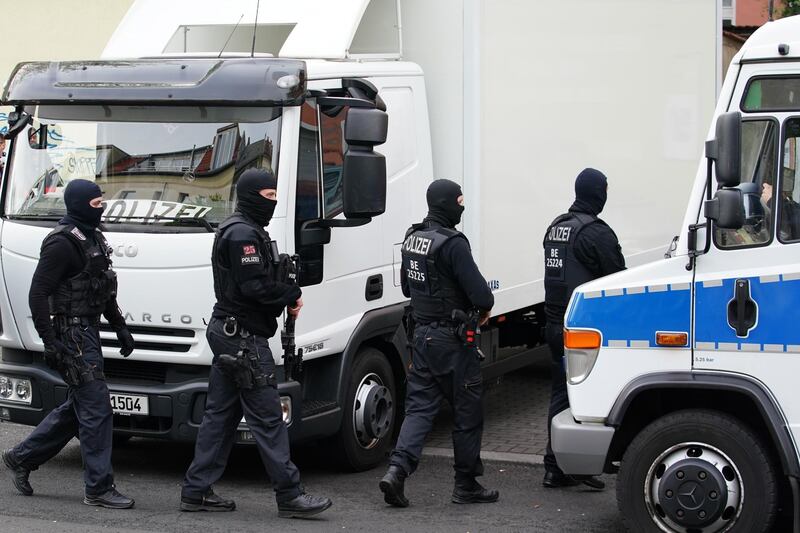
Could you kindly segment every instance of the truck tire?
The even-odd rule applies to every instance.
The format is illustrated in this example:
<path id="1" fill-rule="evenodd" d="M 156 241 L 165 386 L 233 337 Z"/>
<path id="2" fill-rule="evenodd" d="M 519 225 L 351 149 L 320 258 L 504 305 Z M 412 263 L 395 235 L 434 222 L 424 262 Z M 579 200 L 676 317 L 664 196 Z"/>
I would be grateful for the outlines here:
<path id="1" fill-rule="evenodd" d="M 684 410 L 666 415 L 650 424 L 636 436 L 624 454 L 617 480 L 617 498 L 619 507 L 628 528 L 636 532 L 657 532 L 668 531 L 713 533 L 730 531 L 756 533 L 769 531 L 775 518 L 778 501 L 778 487 L 775 468 L 763 443 L 749 427 L 730 415 L 712 410 Z"/>
<path id="2" fill-rule="evenodd" d="M 384 460 L 388 451 L 394 431 L 396 396 L 396 385 L 392 368 L 386 356 L 375 348 L 368 347 L 362 349 L 357 355 L 349 374 L 344 403 L 342 425 L 336 439 L 339 461 L 347 470 L 362 471 L 372 468 Z"/>

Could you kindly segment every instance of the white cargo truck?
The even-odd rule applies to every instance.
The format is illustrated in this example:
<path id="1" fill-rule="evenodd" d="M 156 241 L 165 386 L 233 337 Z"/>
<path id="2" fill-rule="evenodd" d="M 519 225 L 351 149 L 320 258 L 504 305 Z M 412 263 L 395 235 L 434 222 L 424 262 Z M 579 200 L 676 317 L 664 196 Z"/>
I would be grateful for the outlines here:
<path id="1" fill-rule="evenodd" d="M 595 474 L 617 471 L 618 503 L 632 532 L 800 531 L 799 453 L 800 413 L 797 379 L 800 369 L 800 184 L 795 177 L 800 165 L 800 16 L 768 23 L 755 32 L 732 61 L 719 98 L 703 161 L 694 183 L 675 248 L 668 258 L 582 285 L 575 291 L 566 314 L 565 346 L 570 406 L 552 421 L 552 443 L 559 465 L 570 474 Z M 777 515 L 784 526 L 772 530 Z M 788 525 L 793 510 L 794 526 Z"/>
<path id="2" fill-rule="evenodd" d="M 528 364 L 540 343 L 543 299 L 541 241 L 546 225 L 573 201 L 572 179 L 586 165 L 603 169 L 611 179 L 608 219 L 617 228 L 631 265 L 663 255 L 678 222 L 715 97 L 717 64 L 716 1 L 710 0 L 613 2 L 572 1 L 568 12 L 552 1 L 420 0 L 276 1 L 253 1 L 137 0 L 97 61 L 22 64 L 9 79 L 3 102 L 16 108 L 17 127 L 2 188 L 0 313 L 1 317 L 0 418 L 33 425 L 65 397 L 62 380 L 42 364 L 42 345 L 31 320 L 26 294 L 42 240 L 64 212 L 61 196 L 65 182 L 78 177 L 97 181 L 106 197 L 105 225 L 120 283 L 119 302 L 138 345 L 130 359 L 119 359 L 112 331 L 102 331 L 107 377 L 115 409 L 115 435 L 192 440 L 201 421 L 211 354 L 203 333 L 214 301 L 209 260 L 214 228 L 234 207 L 233 185 L 244 168 L 269 165 L 278 174 L 278 207 L 268 230 L 282 251 L 299 254 L 305 306 L 296 330 L 305 361 L 300 379 L 279 383 L 292 439 L 332 438 L 344 461 L 358 470 L 383 459 L 398 418 L 408 357 L 400 321 L 405 301 L 399 288 L 400 243 L 408 226 L 424 217 L 426 185 L 437 176 L 461 181 L 468 201 L 463 227 L 497 300 L 492 320 L 482 336 L 488 376 Z M 348 110 L 386 108 L 389 136 L 374 149 L 385 156 L 386 181 L 348 174 Z M 272 344 L 279 365 L 282 351 L 277 337 Z"/>

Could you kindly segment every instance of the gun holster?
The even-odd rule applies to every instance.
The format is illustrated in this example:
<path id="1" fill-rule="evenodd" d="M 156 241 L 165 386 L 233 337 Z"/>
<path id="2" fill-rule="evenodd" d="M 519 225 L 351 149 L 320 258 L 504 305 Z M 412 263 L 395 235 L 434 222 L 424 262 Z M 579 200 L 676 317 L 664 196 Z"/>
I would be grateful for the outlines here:
<path id="1" fill-rule="evenodd" d="M 452 319 L 456 326 L 456 334 L 463 343 L 466 348 L 475 349 L 477 353 L 479 360 L 483 361 L 485 357 L 483 353 L 480 349 L 480 339 L 481 335 L 480 324 L 480 313 L 476 310 L 466 312 L 459 310 L 453 310 L 452 315 Z"/>

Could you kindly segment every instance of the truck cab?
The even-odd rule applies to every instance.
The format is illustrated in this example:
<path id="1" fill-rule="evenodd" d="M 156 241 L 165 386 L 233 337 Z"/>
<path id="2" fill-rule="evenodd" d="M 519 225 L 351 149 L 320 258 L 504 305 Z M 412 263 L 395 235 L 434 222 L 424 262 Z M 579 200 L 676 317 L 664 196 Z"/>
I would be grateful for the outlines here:
<path id="1" fill-rule="evenodd" d="M 795 531 L 798 526 L 798 438 L 800 434 L 800 410 L 795 377 L 800 370 L 800 216 L 800 187 L 795 178 L 800 162 L 800 72 L 798 68 L 800 16 L 769 23 L 755 32 L 732 62 L 721 91 L 712 127 L 676 244 L 664 259 L 588 283 L 576 289 L 565 317 L 565 351 L 570 407 L 555 417 L 552 424 L 552 443 L 559 465 L 569 474 L 617 473 L 618 503 L 629 527 L 635 531 L 769 531 L 780 507 L 794 509 Z"/>

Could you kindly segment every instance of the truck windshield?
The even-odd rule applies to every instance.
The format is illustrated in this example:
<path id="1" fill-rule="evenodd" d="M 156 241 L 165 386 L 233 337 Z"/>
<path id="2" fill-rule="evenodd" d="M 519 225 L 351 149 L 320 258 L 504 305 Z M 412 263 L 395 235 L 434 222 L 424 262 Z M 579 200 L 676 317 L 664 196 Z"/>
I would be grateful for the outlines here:
<path id="1" fill-rule="evenodd" d="M 63 189 L 70 180 L 80 178 L 95 181 L 101 188 L 105 201 L 104 223 L 138 225 L 142 231 L 161 231 L 166 227 L 189 230 L 216 225 L 232 212 L 235 201 L 235 182 L 245 169 L 258 166 L 277 172 L 281 119 L 281 108 L 92 106 L 38 106 L 32 124 L 16 138 L 11 158 L 5 205 L 5 216 L 18 219 L 55 220 L 64 215 Z"/>

